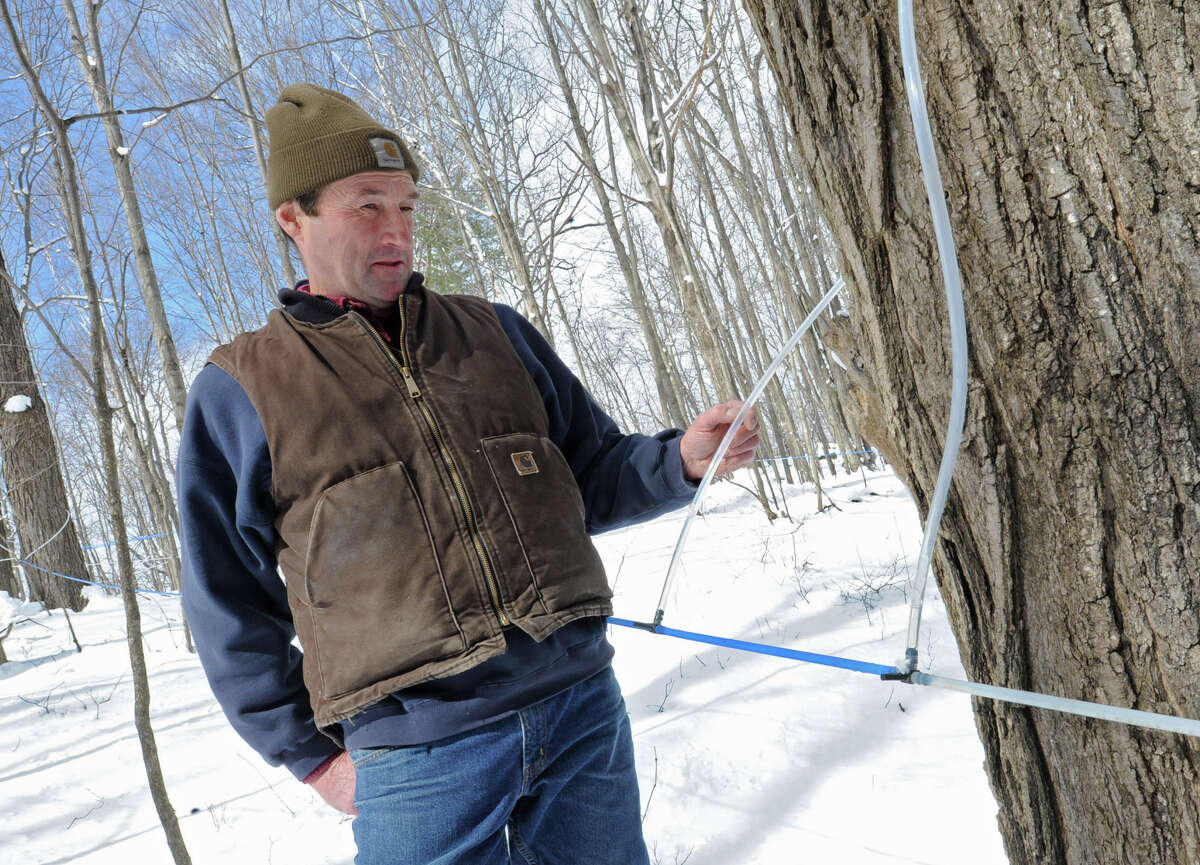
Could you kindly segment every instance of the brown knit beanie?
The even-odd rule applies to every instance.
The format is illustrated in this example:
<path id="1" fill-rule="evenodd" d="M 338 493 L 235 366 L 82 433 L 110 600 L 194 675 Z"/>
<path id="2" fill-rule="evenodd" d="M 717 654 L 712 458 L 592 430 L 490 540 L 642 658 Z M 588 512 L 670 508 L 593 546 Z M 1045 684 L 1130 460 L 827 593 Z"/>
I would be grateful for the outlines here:
<path id="1" fill-rule="evenodd" d="M 414 181 L 420 180 L 418 165 L 398 135 L 378 124 L 352 100 L 337 92 L 305 83 L 288 86 L 266 115 L 269 144 L 267 183 L 268 200 L 272 211 L 282 203 L 334 181 L 362 171 L 375 170 L 404 170 L 410 173 Z"/>

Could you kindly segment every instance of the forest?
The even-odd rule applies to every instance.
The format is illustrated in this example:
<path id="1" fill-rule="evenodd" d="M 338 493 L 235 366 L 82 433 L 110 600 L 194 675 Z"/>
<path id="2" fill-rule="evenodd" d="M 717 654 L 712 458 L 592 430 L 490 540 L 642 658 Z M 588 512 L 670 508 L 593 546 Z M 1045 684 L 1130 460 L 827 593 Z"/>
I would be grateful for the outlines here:
<path id="1" fill-rule="evenodd" d="M 423 166 L 415 261 L 433 289 L 511 304 L 535 325 L 624 430 L 685 426 L 704 407 L 746 392 L 797 325 L 840 278 L 845 288 L 764 392 L 761 460 L 735 478 L 769 520 L 799 518 L 787 489 L 811 484 L 817 514 L 829 506 L 825 485 L 887 464 L 928 511 L 949 410 L 950 352 L 938 252 L 907 107 L 895 7 L 875 2 L 674 2 L 379 0 L 202 4 L 0 0 L 4 50 L 0 54 L 0 283 L 1 592 L 55 609 L 83 610 L 85 580 L 122 589 L 137 676 L 137 591 L 178 591 L 180 571 L 173 465 L 190 382 L 214 347 L 258 326 L 303 269 L 266 207 L 266 109 L 294 81 L 338 88 L 404 137 Z M 982 681 L 1193 718 L 1200 661 L 1200 339 L 1200 31 L 1190 2 L 1034 7 L 1004 1 L 916 6 L 928 104 L 962 269 L 971 352 L 965 437 L 933 565 L 968 676 Z M 977 700 L 975 718 L 1011 862 L 1200 862 L 1197 743 Z M 136 724 L 147 735 L 149 694 L 140 695 Z"/>
<path id="2" fill-rule="evenodd" d="M 5 477 L 14 518 L 15 549 L 36 566 L 116 572 L 115 546 L 98 547 L 87 561 L 63 557 L 54 545 L 88 546 L 116 539 L 90 405 L 95 387 L 85 286 L 94 286 L 102 324 L 100 358 L 117 436 L 117 470 L 127 521 L 140 581 L 156 589 L 178 584 L 171 462 L 188 383 L 213 347 L 261 324 L 279 289 L 295 282 L 300 264 L 275 228 L 262 190 L 267 146 L 261 115 L 292 81 L 334 83 L 409 139 L 426 172 L 415 260 L 434 290 L 475 294 L 514 305 L 541 330 L 624 429 L 652 431 L 681 424 L 712 402 L 746 390 L 836 273 L 828 233 L 814 207 L 757 41 L 739 7 L 702 5 L 673 13 L 549 7 L 335 4 L 208 8 L 70 3 L 4 7 L 13 52 L 6 52 L 4 279 L 12 305 L 4 331 L 6 388 L 23 383 L 34 408 L 6 418 Z M 830 372 L 831 358 L 815 335 L 765 399 L 773 420 L 764 457 L 841 453 L 827 464 L 854 471 L 864 443 L 842 411 Z M 810 460 L 766 464 L 753 478 L 764 507 L 782 507 L 775 492 L 780 479 L 811 470 Z M 40 598 L 73 590 L 36 574 Z M 46 468 L 47 453 L 58 451 L 58 471 Z M 0 573 L 0 588 L 15 587 L 13 574 Z M 12 500 L 29 488 L 28 505 Z"/>

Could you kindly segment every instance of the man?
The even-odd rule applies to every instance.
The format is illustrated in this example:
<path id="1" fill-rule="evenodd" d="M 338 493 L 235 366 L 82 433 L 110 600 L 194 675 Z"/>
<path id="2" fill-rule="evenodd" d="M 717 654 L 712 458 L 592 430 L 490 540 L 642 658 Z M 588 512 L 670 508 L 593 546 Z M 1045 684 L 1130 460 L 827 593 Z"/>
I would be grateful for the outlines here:
<path id="1" fill-rule="evenodd" d="M 612 595 L 588 534 L 650 518 L 688 500 L 740 404 L 733 401 L 706 411 L 687 429 L 648 436 L 622 435 L 534 328 L 511 308 L 468 297 L 442 297 L 425 288 L 411 261 L 419 169 L 402 140 L 339 93 L 303 84 L 287 88 L 269 114 L 268 198 L 280 226 L 296 244 L 308 274 L 260 329 L 216 350 L 193 384 L 180 449 L 178 483 L 184 542 L 184 603 L 200 657 L 218 700 L 237 731 L 271 764 L 283 764 L 354 821 L 359 865 L 410 863 L 646 863 L 629 726 L 604 629 Z M 722 467 L 729 471 L 750 461 L 758 440 L 751 414 Z"/>

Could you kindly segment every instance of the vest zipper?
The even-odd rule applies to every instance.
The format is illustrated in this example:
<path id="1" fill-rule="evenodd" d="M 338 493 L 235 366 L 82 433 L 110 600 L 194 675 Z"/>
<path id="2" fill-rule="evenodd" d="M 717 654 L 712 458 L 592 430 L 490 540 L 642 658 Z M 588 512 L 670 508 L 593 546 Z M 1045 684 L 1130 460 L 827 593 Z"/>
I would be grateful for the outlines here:
<path id="1" fill-rule="evenodd" d="M 467 526 L 468 534 L 482 569 L 491 597 L 493 608 L 502 626 L 510 626 L 511 622 L 503 610 L 493 569 L 483 544 L 475 518 L 466 493 L 465 485 L 445 442 L 439 426 L 410 371 L 411 362 L 408 356 L 406 341 L 406 315 L 403 294 L 398 301 L 400 320 L 399 342 L 402 362 L 397 362 L 395 355 L 387 346 L 371 324 L 358 313 L 352 311 L 348 313 L 357 320 L 394 367 L 400 372 L 410 396 L 420 411 L 437 445 L 440 457 L 451 480 Z"/>

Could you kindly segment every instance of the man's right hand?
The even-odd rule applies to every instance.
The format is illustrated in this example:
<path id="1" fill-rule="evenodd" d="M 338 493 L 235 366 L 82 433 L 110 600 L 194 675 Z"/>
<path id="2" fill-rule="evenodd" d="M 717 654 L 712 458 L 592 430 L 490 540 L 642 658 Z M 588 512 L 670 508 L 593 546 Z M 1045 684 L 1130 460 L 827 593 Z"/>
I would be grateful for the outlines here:
<path id="1" fill-rule="evenodd" d="M 348 751 L 341 751 L 316 778 L 308 783 L 329 805 L 346 814 L 357 815 L 358 811 L 354 804 L 354 797 L 356 782 L 355 768 Z"/>

